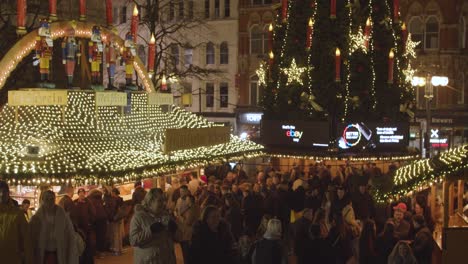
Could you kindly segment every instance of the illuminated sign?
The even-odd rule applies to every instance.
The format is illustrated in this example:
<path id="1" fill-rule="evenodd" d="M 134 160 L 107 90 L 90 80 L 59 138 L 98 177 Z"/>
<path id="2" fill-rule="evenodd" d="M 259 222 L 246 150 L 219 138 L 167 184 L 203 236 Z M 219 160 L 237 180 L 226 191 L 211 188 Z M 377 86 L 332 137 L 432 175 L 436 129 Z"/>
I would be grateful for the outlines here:
<path id="1" fill-rule="evenodd" d="M 286 137 L 288 137 L 292 138 L 294 142 L 300 142 L 301 137 L 302 139 L 303 131 L 296 131 L 295 128 L 296 130 L 295 126 L 291 125 L 283 125 L 282 128 L 284 130 L 286 130 Z"/>
<path id="2" fill-rule="evenodd" d="M 261 141 L 264 145 L 300 148 L 314 148 L 318 147 L 327 149 L 330 138 L 329 131 L 329 122 L 296 121 L 292 120 L 287 121 L 269 120 L 261 120 Z"/>
<path id="3" fill-rule="evenodd" d="M 96 106 L 126 106 L 127 104 L 127 93 L 119 92 L 112 92 L 107 91 L 103 92 L 96 92 L 95 95 L 95 100 Z"/>
<path id="4" fill-rule="evenodd" d="M 39 106 L 62 105 L 67 105 L 68 101 L 68 90 L 20 90 L 18 91 L 8 91 L 8 102 L 9 106 Z"/>
<path id="5" fill-rule="evenodd" d="M 361 149 L 366 150 L 392 148 L 402 148 L 408 146 L 409 134 L 409 128 L 408 124 L 384 123 L 371 123 L 357 122 L 359 123 L 343 124 L 338 124 L 338 147 L 343 150 L 352 149 Z"/>
<path id="6" fill-rule="evenodd" d="M 439 137 L 439 129 L 431 129 L 431 137 L 429 141 L 433 147 L 445 148 L 448 147 L 448 138 L 443 138 Z"/>
<path id="7" fill-rule="evenodd" d="M 251 112 L 253 113 L 244 113 L 239 116 L 241 124 L 242 123 L 247 124 L 251 124 L 256 125 L 260 124 L 260 123 L 262 119 L 263 113 Z"/>

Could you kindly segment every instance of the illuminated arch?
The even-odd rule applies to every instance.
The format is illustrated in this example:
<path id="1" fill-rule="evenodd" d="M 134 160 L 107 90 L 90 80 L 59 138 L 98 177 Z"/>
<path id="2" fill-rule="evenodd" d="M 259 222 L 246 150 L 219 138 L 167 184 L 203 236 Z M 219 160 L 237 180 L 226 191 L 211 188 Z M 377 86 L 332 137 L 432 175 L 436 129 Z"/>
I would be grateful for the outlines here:
<path id="1" fill-rule="evenodd" d="M 0 61 L 0 89 L 2 89 L 11 73 L 17 66 L 19 62 L 23 60 L 28 54 L 34 50 L 35 46 L 36 38 L 38 35 L 38 29 L 30 32 L 20 39 L 6 54 Z M 135 56 L 134 64 L 134 68 L 146 91 L 151 92 L 155 91 L 154 86 L 146 70 L 145 66 L 138 56 Z M 61 38 L 66 36 L 67 31 L 72 29 L 72 25 L 72 21 L 63 21 L 59 22 L 55 22 L 50 24 L 52 40 L 53 39 Z M 91 36 L 92 27 L 97 25 L 93 23 L 81 22 L 73 22 L 76 25 L 75 30 L 75 36 L 81 38 L 85 38 L 89 39 Z M 101 30 L 102 39 L 105 41 L 110 38 L 112 41 L 116 43 L 119 48 L 124 46 L 124 40 L 118 35 L 109 29 L 102 27 Z"/>

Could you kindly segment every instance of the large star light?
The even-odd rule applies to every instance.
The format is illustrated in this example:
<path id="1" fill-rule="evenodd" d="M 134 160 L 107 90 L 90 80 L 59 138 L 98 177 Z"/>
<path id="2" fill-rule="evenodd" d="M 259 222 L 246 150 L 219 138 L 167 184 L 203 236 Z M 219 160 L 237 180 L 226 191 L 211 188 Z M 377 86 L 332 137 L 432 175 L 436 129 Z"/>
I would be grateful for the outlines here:
<path id="1" fill-rule="evenodd" d="M 351 54 L 355 52 L 356 50 L 360 49 L 365 53 L 367 53 L 367 48 L 365 44 L 366 42 L 366 38 L 368 41 L 368 37 L 366 37 L 363 33 L 363 32 L 362 28 L 359 28 L 358 32 L 355 34 L 351 34 L 350 37 L 351 40 L 350 51 Z"/>
<path id="2" fill-rule="evenodd" d="M 287 81 L 287 85 L 291 84 L 294 82 L 296 82 L 300 84 L 301 85 L 303 85 L 303 82 L 301 78 L 302 72 L 303 74 L 306 70 L 306 67 L 298 67 L 296 63 L 294 58 L 293 57 L 290 68 L 282 68 L 283 73 L 287 75 L 288 79 Z"/>
<path id="3" fill-rule="evenodd" d="M 412 41 L 411 36 L 411 35 L 409 32 L 406 43 L 406 47 L 404 55 L 406 57 L 411 56 L 409 57 L 416 58 L 416 54 L 415 50 L 416 46 L 421 42 L 419 41 L 415 41 L 417 42 Z"/>

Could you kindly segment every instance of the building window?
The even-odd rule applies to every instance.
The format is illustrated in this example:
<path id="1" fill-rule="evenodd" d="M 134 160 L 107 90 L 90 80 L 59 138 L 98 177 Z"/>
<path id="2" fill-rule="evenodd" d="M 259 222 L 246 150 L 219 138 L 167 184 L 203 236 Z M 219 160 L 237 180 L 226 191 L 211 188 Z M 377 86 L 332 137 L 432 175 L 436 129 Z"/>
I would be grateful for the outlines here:
<path id="1" fill-rule="evenodd" d="M 120 24 L 126 23 L 127 21 L 127 8 L 128 7 L 124 6 L 121 8 L 120 17 Z"/>
<path id="2" fill-rule="evenodd" d="M 215 18 L 219 18 L 220 16 L 220 0 L 215 0 Z"/>
<path id="3" fill-rule="evenodd" d="M 419 41 L 420 43 L 415 47 L 419 49 L 423 47 L 423 36 L 424 30 L 422 20 L 420 17 L 412 17 L 409 24 L 409 32 L 411 33 L 411 37 L 412 41 L 417 42 Z"/>
<path id="4" fill-rule="evenodd" d="M 261 5 L 272 4 L 272 0 L 252 0 L 252 5 Z"/>
<path id="5" fill-rule="evenodd" d="M 227 42 L 222 42 L 220 46 L 220 64 L 228 64 L 229 60 L 229 55 L 228 46 Z"/>
<path id="6" fill-rule="evenodd" d="M 265 25 L 263 29 L 263 53 L 265 54 L 269 52 L 268 47 L 269 49 L 269 34 L 268 30 L 269 24 L 267 25 Z"/>
<path id="7" fill-rule="evenodd" d="M 205 18 L 210 18 L 210 0 L 205 0 Z"/>
<path id="8" fill-rule="evenodd" d="M 214 107 L 214 84 L 212 83 L 206 83 L 206 107 Z"/>
<path id="9" fill-rule="evenodd" d="M 224 83 L 220 83 L 220 107 L 223 108 L 227 108 L 228 106 L 228 83 L 222 82 Z"/>
<path id="10" fill-rule="evenodd" d="M 214 64 L 215 58 L 215 51 L 214 44 L 210 42 L 206 45 L 206 64 Z"/>
<path id="11" fill-rule="evenodd" d="M 254 75 L 250 80 L 250 97 L 249 95 L 250 101 L 250 105 L 254 106 L 258 104 L 263 96 L 262 89 L 258 84 L 258 76 Z"/>
<path id="12" fill-rule="evenodd" d="M 194 17 L 194 1 L 189 1 L 188 4 L 188 17 L 189 19 L 193 19 Z"/>
<path id="13" fill-rule="evenodd" d="M 171 58 L 174 68 L 177 68 L 179 64 L 179 48 L 177 44 L 172 44 L 171 47 Z"/>
<path id="14" fill-rule="evenodd" d="M 459 47 L 462 49 L 466 48 L 466 24 L 465 19 L 462 15 L 460 18 L 459 27 Z"/>
<path id="15" fill-rule="evenodd" d="M 117 7 L 113 7 L 113 23 L 114 25 L 118 25 L 120 22 L 119 17 L 120 19 L 119 14 L 119 8 Z"/>
<path id="16" fill-rule="evenodd" d="M 263 32 L 259 26 L 258 25 L 254 25 L 251 29 L 250 38 L 250 53 L 253 54 L 262 54 L 264 53 L 263 48 Z"/>
<path id="17" fill-rule="evenodd" d="M 192 65 L 193 57 L 193 49 L 191 48 L 186 48 L 185 51 L 184 56 L 185 66 L 189 66 Z"/>
<path id="18" fill-rule="evenodd" d="M 427 19 L 425 29 L 425 48 L 428 49 L 436 49 L 438 48 L 439 36 L 439 23 L 436 17 L 432 16 Z"/>
<path id="19" fill-rule="evenodd" d="M 146 48 L 142 45 L 138 45 L 138 52 L 137 50 L 138 56 L 143 63 L 147 63 Z"/>
<path id="20" fill-rule="evenodd" d="M 230 0 L 225 0 L 224 13 L 224 17 L 230 17 Z"/>
<path id="21" fill-rule="evenodd" d="M 459 89 L 458 87 L 456 94 L 457 92 L 457 103 L 460 104 L 464 104 L 465 102 L 464 98 L 465 96 L 465 87 L 466 83 L 465 79 L 465 75 L 462 71 L 460 74 L 459 72 L 459 84 L 460 82 Z"/>
<path id="22" fill-rule="evenodd" d="M 174 20 L 175 16 L 175 11 L 174 2 L 171 0 L 169 4 L 169 21 L 170 21 Z"/>
<path id="23" fill-rule="evenodd" d="M 180 0 L 179 3 L 178 7 L 179 9 L 179 15 L 178 13 L 179 17 L 178 15 L 179 20 L 182 20 L 184 17 L 184 0 Z"/>

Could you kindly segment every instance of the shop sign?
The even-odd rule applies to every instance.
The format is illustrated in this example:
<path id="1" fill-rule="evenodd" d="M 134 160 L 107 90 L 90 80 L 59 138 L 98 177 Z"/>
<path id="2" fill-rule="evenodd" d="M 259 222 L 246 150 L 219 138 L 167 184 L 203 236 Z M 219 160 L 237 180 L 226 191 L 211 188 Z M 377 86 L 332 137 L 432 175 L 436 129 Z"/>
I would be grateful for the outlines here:
<path id="1" fill-rule="evenodd" d="M 95 95 L 96 106 L 126 106 L 127 104 L 127 93 L 117 92 L 96 92 Z"/>
<path id="2" fill-rule="evenodd" d="M 240 115 L 240 119 L 241 123 L 248 124 L 258 125 L 262 119 L 263 113 L 251 112 L 253 113 L 244 113 Z"/>
<path id="3" fill-rule="evenodd" d="M 165 142 L 162 150 L 166 153 L 179 150 L 196 148 L 204 146 L 210 146 L 229 142 L 230 138 L 230 127 L 213 127 L 209 128 L 190 128 L 170 129 L 166 129 L 165 134 Z"/>
<path id="4" fill-rule="evenodd" d="M 173 95 L 170 93 L 149 93 L 148 96 L 148 104 L 151 105 L 172 105 L 173 103 Z"/>
<path id="5" fill-rule="evenodd" d="M 9 106 L 43 106 L 60 105 L 65 106 L 68 102 L 68 94 L 67 90 L 39 90 L 25 91 L 22 90 L 18 91 L 8 91 L 8 102 Z"/>

